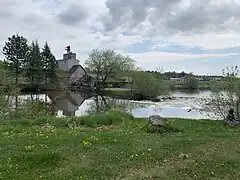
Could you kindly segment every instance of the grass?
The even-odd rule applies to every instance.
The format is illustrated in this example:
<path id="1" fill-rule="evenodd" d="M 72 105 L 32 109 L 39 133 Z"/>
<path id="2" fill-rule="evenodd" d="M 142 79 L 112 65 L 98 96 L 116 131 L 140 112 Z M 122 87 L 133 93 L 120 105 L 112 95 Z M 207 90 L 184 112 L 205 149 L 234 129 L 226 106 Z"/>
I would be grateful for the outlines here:
<path id="1" fill-rule="evenodd" d="M 216 180 L 220 179 L 233 180 L 240 179 L 240 131 L 239 127 L 229 127 L 221 125 L 219 122 L 202 120 L 171 119 L 169 125 L 180 130 L 180 132 L 169 134 L 163 134 L 147 133 L 142 129 L 147 123 L 145 119 L 134 119 L 130 116 L 114 111 L 107 114 L 84 117 L 86 121 L 97 120 L 99 123 L 85 123 L 81 127 L 82 118 L 67 118 L 59 119 L 58 123 L 55 118 L 41 118 L 34 120 L 17 121 L 3 122 L 0 126 L 0 179 L 23 180 L 53 179 L 62 180 L 74 179 L 99 180 L 143 180 L 154 179 L 175 180 L 209 179 Z M 75 126 L 66 126 L 70 122 L 75 122 Z"/>
<path id="2" fill-rule="evenodd" d="M 184 82 L 174 81 L 176 82 L 172 81 L 168 81 L 170 80 L 164 82 L 168 84 L 169 84 L 170 89 L 187 89 L 189 88 L 184 85 Z M 197 89 L 200 90 L 209 90 L 213 88 L 214 88 L 215 83 L 211 81 L 207 81 L 209 82 L 199 82 L 198 87 Z"/>
<path id="3" fill-rule="evenodd" d="M 103 90 L 102 93 L 103 95 L 113 97 L 125 97 L 127 98 L 132 97 L 131 89 L 127 89 L 126 87 L 126 89 L 122 88 L 107 88 Z"/>

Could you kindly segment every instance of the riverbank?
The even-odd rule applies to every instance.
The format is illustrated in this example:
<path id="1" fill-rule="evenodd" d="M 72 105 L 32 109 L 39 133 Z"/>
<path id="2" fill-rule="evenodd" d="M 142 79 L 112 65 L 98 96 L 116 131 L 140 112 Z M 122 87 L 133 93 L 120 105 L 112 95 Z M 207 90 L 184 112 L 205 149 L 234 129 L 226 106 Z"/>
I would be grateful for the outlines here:
<path id="1" fill-rule="evenodd" d="M 217 82 L 212 81 L 214 82 L 210 81 L 204 82 L 199 82 L 198 85 L 197 89 L 189 89 L 189 87 L 185 85 L 185 83 L 184 82 L 172 81 L 174 82 L 170 81 L 165 81 L 166 84 L 168 84 L 170 89 L 173 90 L 210 90 L 214 88 L 216 83 Z"/>
<path id="2" fill-rule="evenodd" d="M 148 179 L 180 180 L 193 179 L 240 179 L 240 143 L 239 139 L 240 135 L 240 130 L 238 127 L 232 128 L 223 126 L 217 121 L 177 119 L 170 119 L 170 125 L 180 130 L 181 133 L 165 134 L 150 134 L 142 130 L 142 127 L 146 125 L 146 119 L 135 119 L 128 115 L 124 115 L 118 112 L 110 112 L 102 115 L 94 115 L 82 118 L 49 118 L 39 117 L 35 119 L 24 119 L 24 118 L 3 122 L 0 127 L 0 141 L 1 145 L 0 152 L 0 178 L 5 179 L 56 179 L 60 180 L 67 179 L 95 179 L 99 180 L 112 179 L 125 179 L 129 180 Z"/>

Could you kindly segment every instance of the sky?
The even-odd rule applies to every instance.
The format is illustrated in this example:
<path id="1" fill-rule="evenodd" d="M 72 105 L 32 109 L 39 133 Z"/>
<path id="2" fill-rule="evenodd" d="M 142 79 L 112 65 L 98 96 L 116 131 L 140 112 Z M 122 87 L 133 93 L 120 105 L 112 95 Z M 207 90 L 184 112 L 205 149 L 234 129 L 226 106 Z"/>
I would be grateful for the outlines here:
<path id="1" fill-rule="evenodd" d="M 221 74 L 223 68 L 234 65 L 240 65 L 240 0 L 0 0 L 0 47 L 2 48 L 8 37 L 16 33 L 27 38 L 30 42 L 37 39 L 41 46 L 47 41 L 57 59 L 61 59 L 67 45 L 70 45 L 73 52 L 76 52 L 81 64 L 83 64 L 92 50 L 98 48 L 110 48 L 114 49 L 119 53 L 129 56 L 136 60 L 138 66 L 145 70 L 155 70 L 164 69 L 164 71 L 179 71 L 192 72 L 196 74 Z M 4 58 L 0 52 L 0 59 Z"/>

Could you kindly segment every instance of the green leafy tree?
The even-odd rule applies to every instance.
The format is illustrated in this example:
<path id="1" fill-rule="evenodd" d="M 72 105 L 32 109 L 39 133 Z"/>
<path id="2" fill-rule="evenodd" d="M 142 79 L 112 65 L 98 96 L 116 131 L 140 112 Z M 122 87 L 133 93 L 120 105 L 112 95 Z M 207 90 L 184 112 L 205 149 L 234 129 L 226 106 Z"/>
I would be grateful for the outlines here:
<path id="1" fill-rule="evenodd" d="M 43 79 L 43 62 L 42 57 L 40 52 L 40 48 L 38 43 L 36 40 L 34 43 L 33 41 L 31 45 L 29 48 L 29 52 L 26 59 L 25 58 L 24 64 L 25 74 L 26 78 L 31 85 L 37 85 L 41 83 Z"/>
<path id="2" fill-rule="evenodd" d="M 5 46 L 3 48 L 3 53 L 5 57 L 5 61 L 8 65 L 9 72 L 15 79 L 15 84 L 19 84 L 18 79 L 19 81 L 19 78 L 22 74 L 23 73 L 22 69 L 23 63 L 27 55 L 29 48 L 28 49 L 27 39 L 22 36 L 19 36 L 18 34 L 16 35 L 11 36 L 13 37 L 8 37 L 8 41 L 5 42 Z"/>
<path id="3" fill-rule="evenodd" d="M 45 84 L 50 83 L 56 83 L 57 79 L 57 63 L 56 59 L 52 53 L 50 48 L 47 42 L 46 42 L 43 49 L 42 50 L 41 55 L 43 59 L 44 65 L 44 78 Z"/>
<path id="4" fill-rule="evenodd" d="M 185 79 L 184 83 L 184 87 L 188 89 L 193 90 L 198 89 L 199 85 L 199 80 L 191 74 L 190 73 L 186 79 Z"/>
<path id="5" fill-rule="evenodd" d="M 129 72 L 131 68 L 135 66 L 135 63 L 131 58 L 127 57 L 121 55 L 116 53 L 114 50 L 108 49 L 94 49 L 89 56 L 89 57 L 85 63 L 86 67 L 88 68 L 90 72 L 94 74 L 96 77 L 97 85 L 100 81 L 102 85 L 106 84 L 107 79 L 111 78 L 115 78 L 118 76 L 122 75 L 127 72 Z"/>
<path id="6" fill-rule="evenodd" d="M 166 84 L 158 78 L 157 78 L 153 75 L 151 73 L 140 71 L 135 71 L 134 73 L 133 71 L 132 82 L 132 87 L 134 90 L 135 98 L 142 99 L 153 99 L 157 97 L 158 96 L 168 93 L 168 89 Z"/>

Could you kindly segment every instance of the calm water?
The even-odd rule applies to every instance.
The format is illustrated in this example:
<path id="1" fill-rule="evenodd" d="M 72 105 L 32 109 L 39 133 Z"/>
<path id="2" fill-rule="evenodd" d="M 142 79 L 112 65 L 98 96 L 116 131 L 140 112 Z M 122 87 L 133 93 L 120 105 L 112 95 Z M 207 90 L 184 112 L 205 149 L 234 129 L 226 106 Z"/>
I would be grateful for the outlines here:
<path id="1" fill-rule="evenodd" d="M 108 97 L 93 97 L 87 93 L 75 92 L 51 92 L 44 94 L 37 95 L 38 98 L 53 103 L 56 109 L 56 114 L 59 116 L 79 116 L 105 109 L 105 108 L 110 107 L 120 108 L 127 111 L 132 113 L 136 117 L 147 117 L 154 114 L 158 114 L 165 117 L 191 118 L 198 119 L 207 119 L 208 116 L 199 112 L 199 106 L 196 102 L 199 98 L 208 97 L 211 95 L 211 91 L 202 91 L 193 93 L 176 91 L 170 94 L 170 96 L 177 97 L 173 100 L 166 100 L 163 102 L 137 101 L 125 100 L 119 99 L 115 99 Z M 26 99 L 30 98 L 30 95 L 24 95 L 19 98 Z"/>

